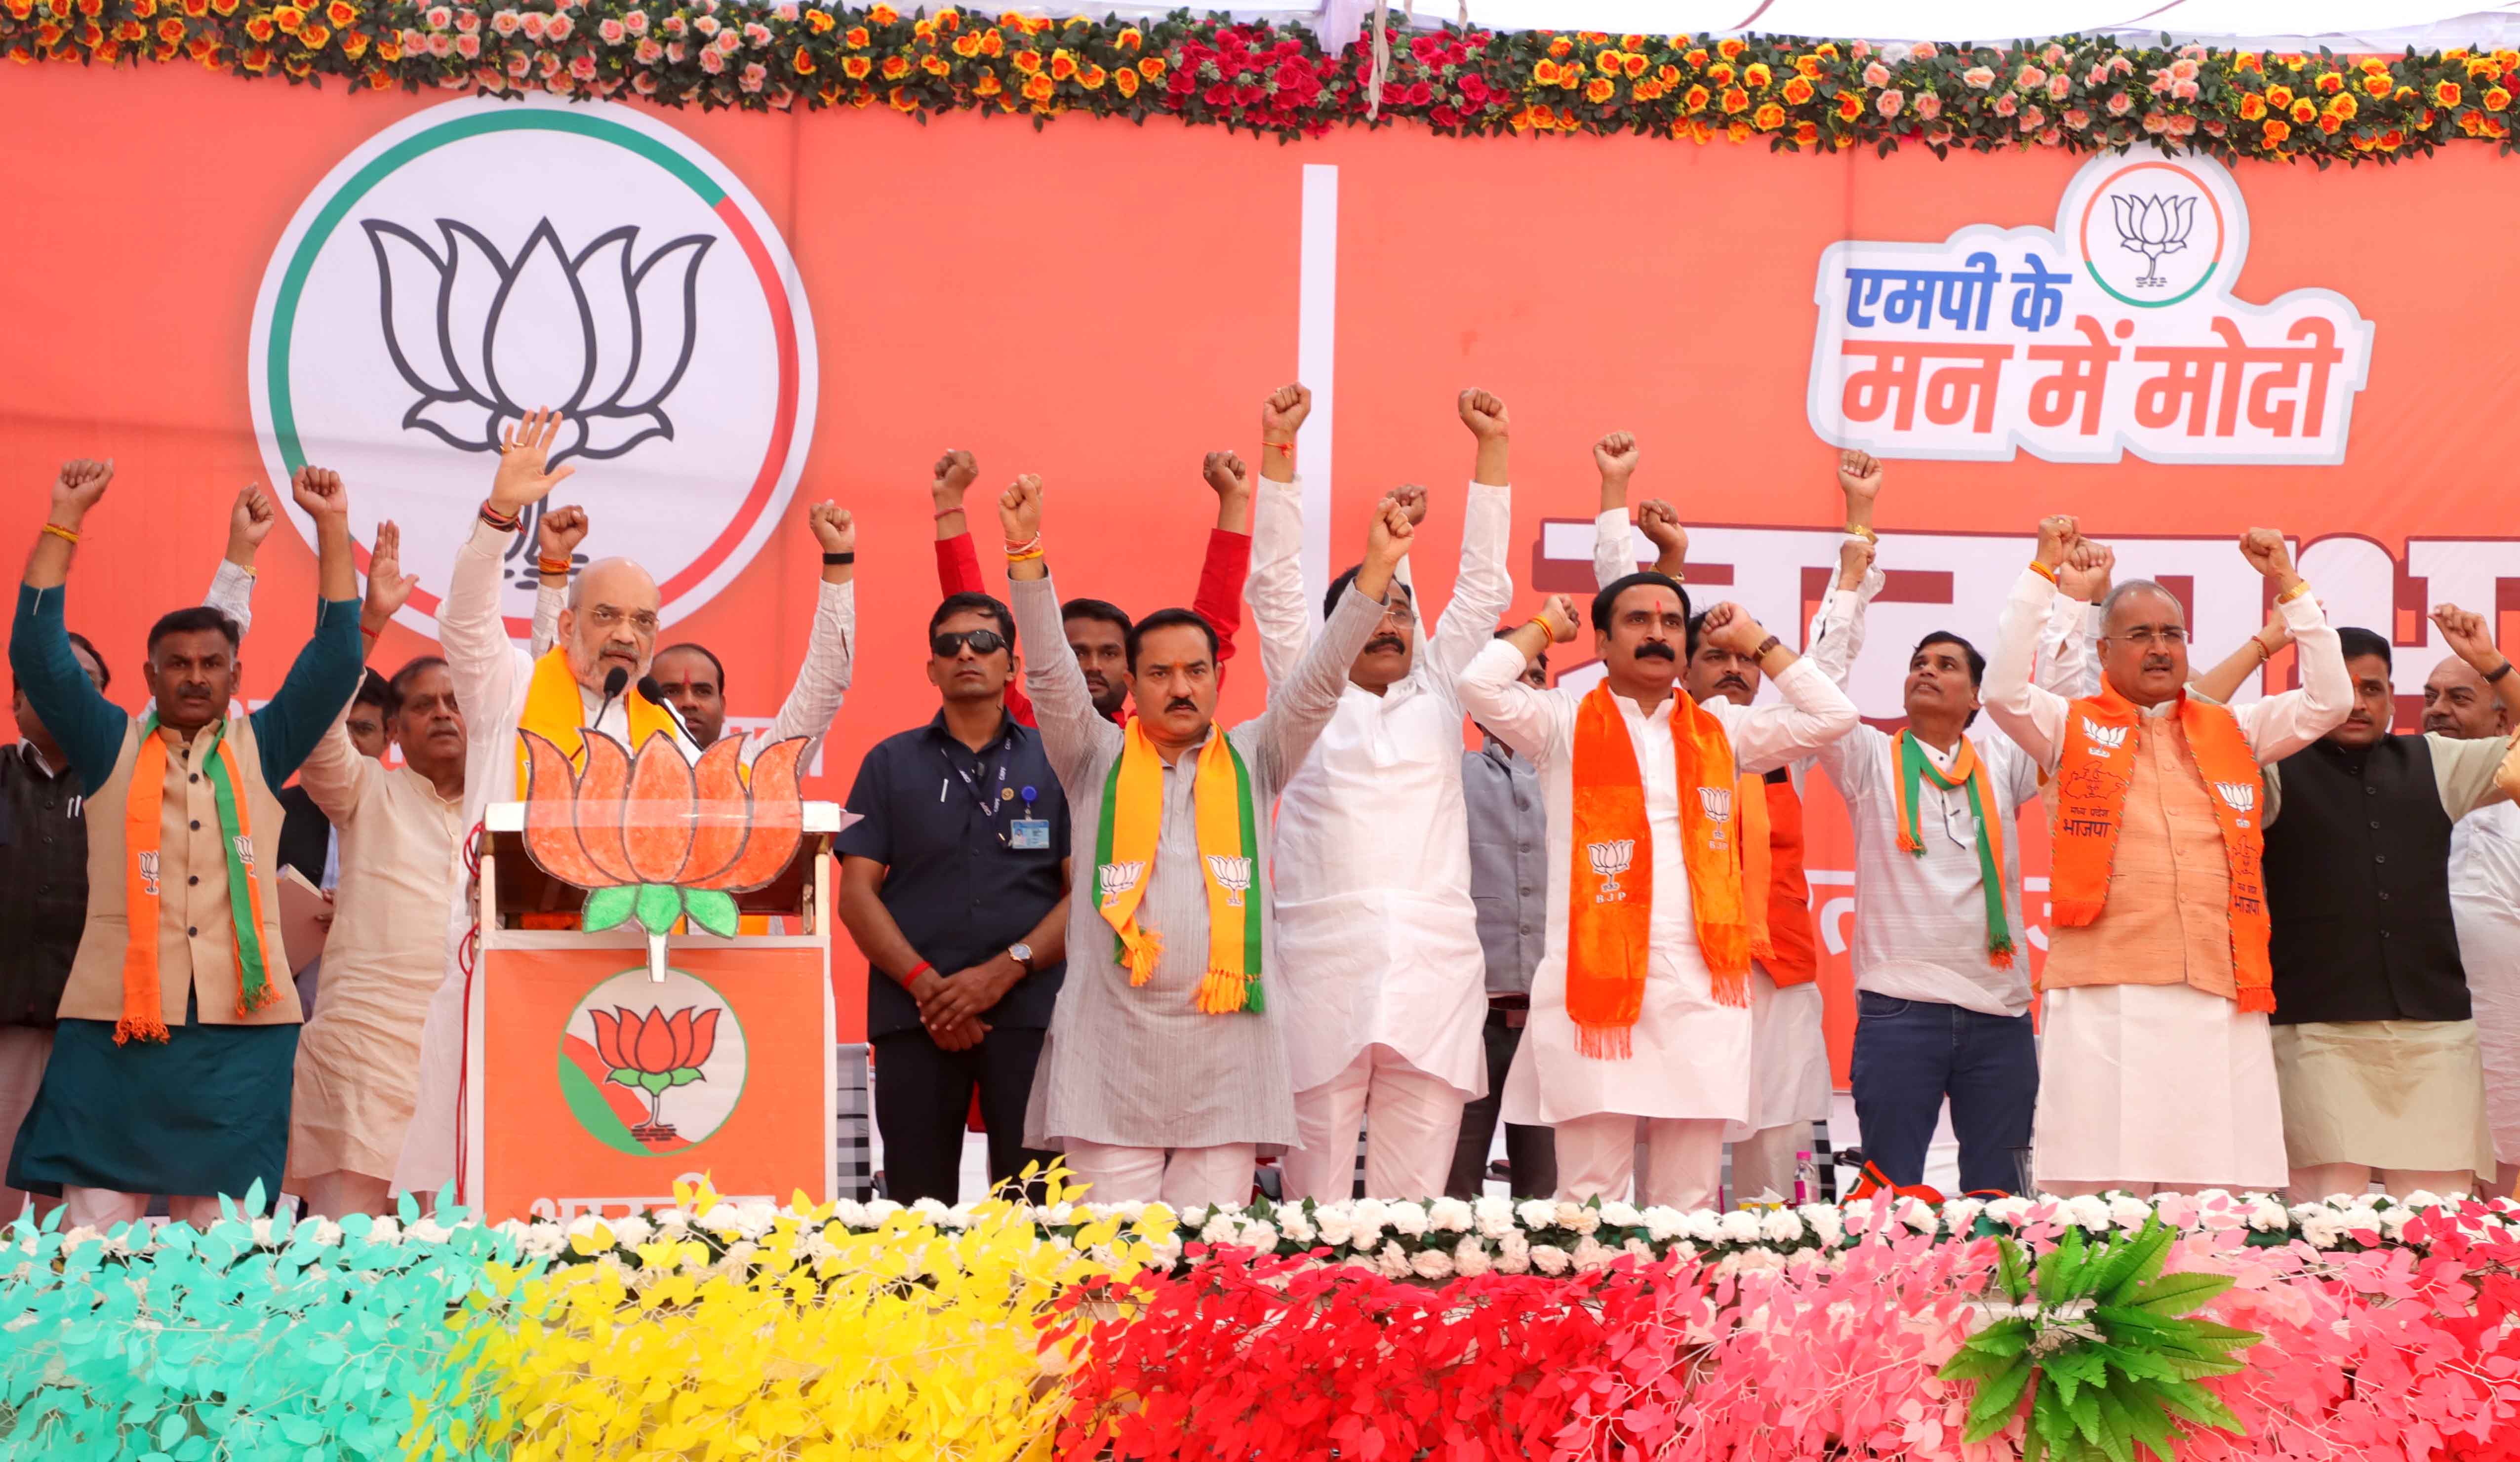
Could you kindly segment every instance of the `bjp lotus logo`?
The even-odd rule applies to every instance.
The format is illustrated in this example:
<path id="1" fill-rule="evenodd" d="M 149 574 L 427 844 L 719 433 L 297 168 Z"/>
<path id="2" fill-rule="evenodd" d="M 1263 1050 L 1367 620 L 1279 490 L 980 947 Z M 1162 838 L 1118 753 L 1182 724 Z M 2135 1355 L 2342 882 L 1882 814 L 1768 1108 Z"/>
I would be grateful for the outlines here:
<path id="1" fill-rule="evenodd" d="M 716 1133 L 740 1107 L 749 1072 L 747 1040 L 736 1010 L 719 991 L 685 970 L 669 970 L 664 984 L 654 983 L 645 966 L 632 966 L 597 983 L 582 996 L 562 1029 L 557 1069 L 561 1095 L 583 1131 L 616 1152 L 639 1157 L 666 1156 L 691 1148 Z"/>
<path id="2" fill-rule="evenodd" d="M 501 429 L 532 407 L 560 403 L 571 425 L 551 460 L 617 458 L 650 436 L 673 437 L 674 426 L 661 408 L 693 359 L 698 271 L 715 239 L 699 235 L 676 238 L 639 256 L 637 226 L 613 228 L 570 254 L 548 217 L 539 221 L 511 260 L 479 230 L 455 220 L 438 218 L 439 248 L 400 224 L 370 217 L 361 221 L 376 255 L 384 342 L 393 366 L 419 397 L 401 419 L 404 428 L 424 430 L 464 451 L 497 452 Z"/>
<path id="3" fill-rule="evenodd" d="M 2123 247 L 2145 257 L 2148 266 L 2146 274 L 2133 282 L 2139 288 L 2161 288 L 2170 282 L 2160 275 L 2160 260 L 2167 255 L 2183 250 L 2193 230 L 2196 199 L 2166 194 L 2148 198 L 2128 194 L 2111 194 L 2114 225 Z"/>
<path id="4" fill-rule="evenodd" d="M 557 744 L 531 731 L 520 732 L 527 754 L 525 844 L 536 864 L 552 877 L 588 891 L 580 927 L 598 933 L 635 919 L 650 937 L 652 974 L 663 978 L 663 938 L 679 922 L 727 938 L 740 929 L 735 894 L 766 886 L 784 870 L 802 843 L 802 806 L 797 773 L 807 738 L 789 738 L 760 751 L 745 784 L 739 737 L 721 738 L 693 764 L 670 738 L 652 734 L 634 760 L 612 736 L 586 731 L 584 769 L 578 771 Z"/>
<path id="5" fill-rule="evenodd" d="M 668 1018 L 660 1007 L 652 1007 L 644 1017 L 627 1009 L 590 1012 L 597 1032 L 597 1048 L 608 1068 L 607 1083 L 644 1091 L 650 1104 L 650 1121 L 630 1128 L 631 1136 L 644 1142 L 667 1142 L 679 1135 L 662 1116 L 662 1095 L 669 1090 L 704 1080 L 703 1069 L 714 1049 L 716 1029 L 723 1007 L 698 1010 L 688 1005 Z"/>

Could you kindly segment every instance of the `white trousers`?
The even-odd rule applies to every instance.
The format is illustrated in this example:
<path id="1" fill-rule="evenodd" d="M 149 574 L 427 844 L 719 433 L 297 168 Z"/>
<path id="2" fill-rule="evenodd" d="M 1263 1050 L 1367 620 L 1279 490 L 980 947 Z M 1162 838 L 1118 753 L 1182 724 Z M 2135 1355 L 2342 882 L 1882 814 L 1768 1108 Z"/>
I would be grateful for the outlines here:
<path id="1" fill-rule="evenodd" d="M 1366 1129 L 1366 1196 L 1384 1201 L 1428 1201 L 1445 1193 L 1467 1096 L 1445 1081 L 1414 1067 L 1387 1046 L 1372 1043 L 1331 1080 L 1295 1093 L 1293 1100 L 1300 1144 L 1282 1159 L 1288 1200 L 1348 1201 L 1354 1192 L 1355 1157 L 1360 1125 Z"/>
<path id="2" fill-rule="evenodd" d="M 1177 1210 L 1188 1205 L 1245 1204 L 1251 1198 L 1256 1161 L 1256 1143 L 1175 1149 L 1114 1146 L 1070 1139 L 1065 1145 L 1065 1163 L 1080 1181 L 1090 1185 L 1084 1199 L 1087 1203 L 1164 1202 Z"/>
<path id="3" fill-rule="evenodd" d="M 1686 1212 L 1714 1207 L 1721 1181 L 1724 1119 L 1643 1119 L 1622 1114 L 1597 1114 L 1554 1124 L 1560 1200 L 1626 1197 L 1633 1181 L 1639 1186 L 1634 1201 L 1641 1207 L 1667 1207 Z M 1635 1151 L 1642 1122 L 1648 1164 L 1641 1181 L 1635 1173 Z"/>
<path id="4" fill-rule="evenodd" d="M 53 1044 L 53 1033 L 50 1029 L 13 1026 L 0 1027 L 0 1168 L 5 1168 L 8 1153 L 37 1094 Z M 31 1194 L 9 1187 L 0 1179 L 0 1226 L 17 1219 L 27 1208 Z"/>

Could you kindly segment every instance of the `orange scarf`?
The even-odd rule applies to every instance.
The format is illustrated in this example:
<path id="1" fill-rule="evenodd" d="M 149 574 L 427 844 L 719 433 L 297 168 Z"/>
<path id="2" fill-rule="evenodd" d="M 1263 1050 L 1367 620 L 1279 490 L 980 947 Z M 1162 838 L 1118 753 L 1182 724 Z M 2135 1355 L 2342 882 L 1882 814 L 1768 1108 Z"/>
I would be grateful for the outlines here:
<path id="1" fill-rule="evenodd" d="M 1803 803 L 1789 776 L 1772 773 L 1764 787 L 1768 825 L 1767 844 L 1771 868 L 1767 882 L 1769 951 L 1760 956 L 1774 984 L 1781 988 L 1811 983 L 1817 978 L 1818 949 L 1811 909 L 1810 887 L 1805 869 Z"/>
<path id="2" fill-rule="evenodd" d="M 1774 863 L 1769 806 L 1764 774 L 1739 774 L 1733 805 L 1740 815 L 1743 904 L 1750 955 L 1764 962 L 1774 956 L 1769 897 L 1773 878 Z"/>
<path id="3" fill-rule="evenodd" d="M 1642 775 L 1622 711 L 1604 683 L 1584 696 L 1577 711 L 1571 767 L 1572 831 L 1565 1004 L 1583 1055 L 1623 1060 L 1632 1054 L 1631 1033 L 1642 1012 L 1650 941 L 1653 852 Z M 1684 694 L 1674 694 L 1670 713 L 1682 824 L 1682 843 L 1698 941 L 1719 1003 L 1745 1007 L 1750 942 L 1739 841 L 1729 833 L 1737 793 L 1732 750 L 1721 723 Z"/>
<path id="4" fill-rule="evenodd" d="M 142 724 L 127 797 L 125 817 L 127 939 L 123 965 L 124 1010 L 115 1027 L 114 1041 L 167 1041 L 171 1036 L 163 1020 L 159 953 L 161 823 L 168 751 L 154 712 Z M 234 933 L 239 986 L 235 1015 L 242 1019 L 278 998 L 266 969 L 261 894 L 255 874 L 248 801 L 241 764 L 220 723 L 200 733 L 211 738 L 205 773 L 213 789 Z"/>
<path id="5" fill-rule="evenodd" d="M 2059 926 L 2092 925 L 2103 912 L 2126 798 L 2146 718 L 2105 683 L 2097 696 L 2070 702 L 2054 794 L 2050 905 Z M 2229 875 L 2228 920 L 2238 1007 L 2243 1013 L 2271 1013 L 2274 1008 L 2269 949 L 2271 927 L 2262 883 L 2263 829 L 2255 815 L 2262 775 L 2254 753 L 2228 708 L 2183 695 L 2178 713 L 2190 755 L 2213 796 L 2209 797 L 2224 842 Z"/>

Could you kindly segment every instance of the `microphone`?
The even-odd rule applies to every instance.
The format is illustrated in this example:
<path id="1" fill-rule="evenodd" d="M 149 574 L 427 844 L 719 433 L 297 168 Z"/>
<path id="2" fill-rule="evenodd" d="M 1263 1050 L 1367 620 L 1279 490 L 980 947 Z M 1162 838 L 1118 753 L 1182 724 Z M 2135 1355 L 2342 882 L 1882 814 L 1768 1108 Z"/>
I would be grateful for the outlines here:
<path id="1" fill-rule="evenodd" d="M 615 665 L 608 674 L 604 684 L 605 695 L 597 716 L 590 727 L 599 725 L 611 704 L 621 693 L 629 679 L 627 669 Z"/>
<path id="2" fill-rule="evenodd" d="M 641 677 L 636 688 L 641 696 L 666 710 L 686 740 L 695 746 L 698 745 L 697 737 L 674 705 L 664 694 L 660 684 L 652 674 Z"/>

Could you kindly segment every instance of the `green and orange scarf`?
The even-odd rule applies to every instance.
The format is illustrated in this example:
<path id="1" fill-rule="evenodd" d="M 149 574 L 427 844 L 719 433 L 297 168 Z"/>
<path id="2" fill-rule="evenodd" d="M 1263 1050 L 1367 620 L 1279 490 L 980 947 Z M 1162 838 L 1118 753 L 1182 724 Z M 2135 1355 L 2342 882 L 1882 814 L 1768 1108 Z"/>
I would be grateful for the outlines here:
<path id="1" fill-rule="evenodd" d="M 1208 959 L 1196 997 L 1196 1009 L 1209 1014 L 1263 1011 L 1261 920 L 1252 887 L 1258 865 L 1256 824 L 1250 774 L 1222 729 L 1214 731 L 1196 755 L 1192 793 L 1196 840 L 1209 915 Z M 1115 932 L 1118 958 L 1127 966 L 1133 988 L 1151 979 L 1162 953 L 1161 934 L 1141 924 L 1136 914 L 1152 875 L 1163 817 L 1163 760 L 1139 722 L 1133 719 L 1124 730 L 1124 745 L 1104 782 L 1099 820 L 1095 895 L 1097 910 Z"/>
<path id="2" fill-rule="evenodd" d="M 2003 820 L 1982 758 L 1966 735 L 1959 738 L 1950 774 L 1941 772 L 1912 731 L 1902 730 L 1897 740 L 1893 786 L 1899 848 L 1920 858 L 1926 851 L 1919 822 L 1922 784 L 1928 780 L 1939 790 L 1950 791 L 1965 785 L 1976 829 L 1975 839 L 1986 920 L 1986 945 L 1992 966 L 2009 969 L 2017 952 L 2005 909 L 2005 867 Z"/>
<path id="3" fill-rule="evenodd" d="M 1642 773 L 1624 718 L 1605 683 L 1584 696 L 1577 709 L 1571 767 L 1572 838 L 1566 965 L 1566 1011 L 1576 1029 L 1578 1052 L 1598 1059 L 1628 1059 L 1642 1005 L 1650 943 L 1653 856 Z M 1682 824 L 1682 846 L 1700 953 L 1712 976 L 1713 996 L 1723 1005 L 1747 1006 L 1752 931 L 1745 901 L 1741 839 L 1732 834 L 1737 791 L 1733 753 L 1721 722 L 1685 694 L 1674 694 L 1671 721 Z"/>
<path id="4" fill-rule="evenodd" d="M 114 1041 L 167 1041 L 170 1033 L 163 1022 L 159 955 L 161 820 L 165 787 L 167 748 L 153 712 L 142 728 L 125 810 L 127 941 L 123 971 L 123 1014 L 116 1024 Z M 269 978 L 262 939 L 262 902 L 254 867 L 248 804 L 238 792 L 244 777 L 223 723 L 202 731 L 212 740 L 205 762 L 216 804 L 236 943 L 239 985 L 236 1015 L 246 1017 L 278 997 Z"/>

